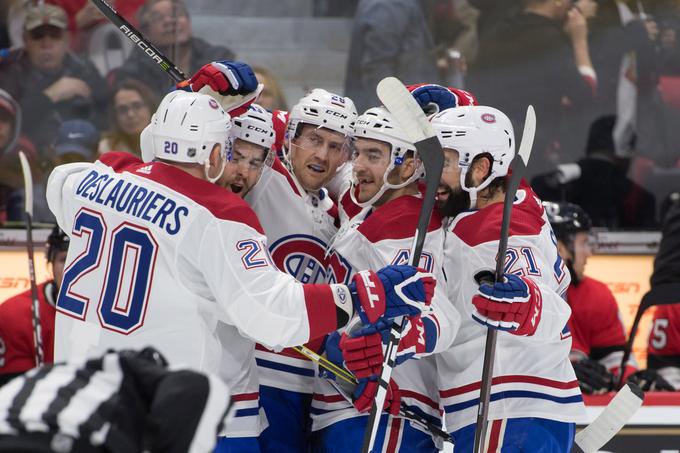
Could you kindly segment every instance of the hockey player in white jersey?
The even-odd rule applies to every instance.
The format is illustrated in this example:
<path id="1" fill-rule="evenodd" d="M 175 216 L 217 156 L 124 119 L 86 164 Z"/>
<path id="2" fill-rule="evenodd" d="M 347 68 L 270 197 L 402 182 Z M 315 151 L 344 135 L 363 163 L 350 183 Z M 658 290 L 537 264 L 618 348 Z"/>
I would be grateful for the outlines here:
<path id="1" fill-rule="evenodd" d="M 504 186 L 509 166 L 515 154 L 515 140 L 512 126 L 506 115 L 494 108 L 483 106 L 471 106 L 445 110 L 430 119 L 445 151 L 449 165 L 442 180 L 450 191 L 442 214 L 455 217 L 447 231 L 444 254 L 444 270 L 447 276 L 448 296 L 461 313 L 462 325 L 451 347 L 437 356 L 440 395 L 445 414 L 447 428 L 454 438 L 456 452 L 472 452 L 487 327 L 500 330 L 496 347 L 486 443 L 487 451 L 506 450 L 568 452 L 572 446 L 576 423 L 584 413 L 582 398 L 569 357 L 571 338 L 566 324 L 571 311 L 563 298 L 569 284 L 569 274 L 557 252 L 556 241 L 540 201 L 525 182 L 520 185 L 515 198 L 509 232 L 504 282 L 479 284 L 485 272 L 493 279 L 505 193 Z"/>
<path id="2" fill-rule="evenodd" d="M 415 148 L 393 116 L 385 108 L 377 107 L 368 110 L 357 119 L 354 132 L 353 183 L 349 190 L 351 199 L 364 210 L 342 227 L 332 244 L 332 253 L 349 263 L 354 270 L 408 262 L 423 199 L 418 185 L 423 169 Z M 459 322 L 458 314 L 445 298 L 445 291 L 439 291 L 433 300 L 431 312 L 410 320 L 400 341 L 396 368 L 392 375 L 389 409 L 381 417 L 376 449 L 389 452 L 438 451 L 432 438 L 403 419 L 394 416 L 399 410 L 401 400 L 411 409 L 436 425 L 441 425 L 436 382 L 435 360 L 432 356 L 419 360 L 412 360 L 446 349 L 455 335 Z M 329 358 L 346 366 L 360 381 L 353 395 L 353 404 L 348 402 L 325 379 L 318 379 L 312 404 L 313 430 L 312 452 L 357 451 L 362 441 L 368 418 L 366 412 L 372 405 L 383 360 L 383 345 L 389 330 L 389 323 L 377 332 L 373 329 L 330 335 L 326 348 Z M 419 266 L 439 276 L 442 260 L 444 239 L 440 216 L 435 212 L 431 218 Z"/>
<path id="3" fill-rule="evenodd" d="M 336 207 L 324 185 L 337 175 L 338 170 L 350 157 L 347 141 L 357 116 L 353 103 L 350 99 L 319 89 L 314 89 L 299 100 L 290 113 L 285 142 L 284 162 L 276 158 L 271 168 L 265 168 L 260 180 L 247 196 L 246 200 L 258 216 L 268 238 L 271 257 L 277 267 L 304 283 L 321 283 L 330 280 L 336 283 L 347 283 L 350 277 L 348 266 L 342 261 L 335 262 L 327 273 L 328 261 L 326 250 L 331 238 L 336 232 Z M 256 351 L 262 405 L 266 411 L 269 425 L 259 438 L 263 451 L 290 452 L 307 451 L 310 422 L 309 413 L 316 369 L 315 364 L 293 349 L 285 349 L 278 354 L 258 344 Z M 322 343 L 321 339 L 307 346 L 317 351 Z"/>
<path id="4" fill-rule="evenodd" d="M 259 430 L 257 393 L 258 381 L 252 358 L 255 340 L 275 349 L 308 342 L 342 326 L 356 313 L 372 323 L 404 313 L 417 314 L 426 304 L 394 293 L 391 286 L 409 278 L 407 285 L 424 301 L 434 280 L 409 267 L 393 267 L 365 274 L 348 285 L 305 285 L 276 269 L 267 250 L 267 240 L 253 211 L 238 197 L 213 183 L 221 176 L 229 148 L 230 117 L 211 96 L 180 91 L 166 95 L 141 142 L 152 147 L 153 162 L 142 162 L 130 154 L 110 152 L 94 163 L 78 163 L 56 167 L 48 182 L 48 203 L 62 229 L 71 234 L 71 244 L 57 304 L 55 347 L 55 361 L 99 355 L 107 350 L 153 345 L 173 364 L 181 363 L 197 369 L 220 374 L 232 391 L 237 416 L 253 419 L 252 423 L 235 421 L 235 432 L 226 431 L 232 444 L 221 451 L 256 451 Z M 377 301 L 373 292 L 384 287 Z"/>

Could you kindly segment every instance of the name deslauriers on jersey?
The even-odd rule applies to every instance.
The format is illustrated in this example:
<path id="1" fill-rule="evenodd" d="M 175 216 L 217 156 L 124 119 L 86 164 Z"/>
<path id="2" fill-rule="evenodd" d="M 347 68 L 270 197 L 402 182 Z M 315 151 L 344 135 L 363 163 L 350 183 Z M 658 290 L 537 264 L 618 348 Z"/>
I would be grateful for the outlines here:
<path id="1" fill-rule="evenodd" d="M 101 174 L 93 169 L 76 188 L 75 195 L 114 209 L 121 213 L 125 213 L 154 224 L 171 235 L 175 235 L 180 231 L 182 218 L 186 218 L 190 212 L 188 207 L 162 194 L 136 184 L 108 174 Z"/>

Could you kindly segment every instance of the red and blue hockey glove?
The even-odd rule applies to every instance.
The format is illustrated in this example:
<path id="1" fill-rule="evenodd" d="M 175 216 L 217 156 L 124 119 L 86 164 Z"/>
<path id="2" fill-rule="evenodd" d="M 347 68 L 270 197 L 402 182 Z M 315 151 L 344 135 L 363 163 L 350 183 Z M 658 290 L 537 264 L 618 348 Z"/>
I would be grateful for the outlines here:
<path id="1" fill-rule="evenodd" d="M 531 279 L 511 274 L 504 274 L 504 281 L 491 284 L 483 283 L 479 286 L 477 294 L 473 296 L 472 301 L 475 308 L 472 315 L 475 320 L 489 327 L 500 330 L 505 330 L 513 334 L 523 336 L 529 336 L 534 334 L 541 319 L 542 305 L 542 296 L 539 288 Z"/>
<path id="2" fill-rule="evenodd" d="M 354 308 L 364 324 L 373 324 L 382 319 L 392 319 L 402 316 L 412 316 L 428 311 L 436 283 L 434 275 L 419 268 L 403 265 L 391 265 L 383 268 L 376 272 L 368 270 L 356 273 L 348 286 L 351 292 Z"/>
<path id="3" fill-rule="evenodd" d="M 384 358 L 384 350 L 387 344 L 392 323 L 380 320 L 375 325 L 363 326 L 357 330 L 351 330 L 351 334 L 343 333 L 338 345 L 342 355 L 343 365 L 358 378 L 376 377 L 380 375 Z M 408 319 L 401 336 L 396 357 L 396 366 L 402 363 L 418 354 L 433 352 L 438 336 L 438 327 L 433 319 L 417 315 Z"/>
<path id="4" fill-rule="evenodd" d="M 477 99 L 473 94 L 465 90 L 428 83 L 423 83 L 406 86 L 421 107 L 426 115 L 431 115 L 447 109 L 462 106 L 473 105 L 477 105 Z"/>
<path id="5" fill-rule="evenodd" d="M 209 63 L 200 68 L 188 81 L 188 87 L 194 92 L 199 92 L 203 87 L 207 85 L 214 91 L 222 95 L 245 95 L 251 93 L 256 90 L 258 86 L 258 82 L 252 69 L 248 64 L 237 61 L 229 61 L 223 60 Z"/>
<path id="6" fill-rule="evenodd" d="M 359 379 L 359 383 L 353 393 L 354 400 L 353 405 L 360 412 L 368 412 L 371 408 L 379 386 L 377 377 L 370 379 Z M 394 381 L 390 380 L 383 410 L 393 415 L 398 415 L 401 405 L 401 398 L 400 389 Z"/>
<path id="7" fill-rule="evenodd" d="M 217 99 L 225 110 L 230 116 L 235 117 L 245 113 L 250 105 L 256 100 L 263 88 L 263 84 L 259 84 L 251 67 L 244 62 L 223 60 L 209 63 L 200 68 L 188 81 L 184 81 L 177 84 L 177 88 L 187 91 L 200 92 L 211 95 Z"/>

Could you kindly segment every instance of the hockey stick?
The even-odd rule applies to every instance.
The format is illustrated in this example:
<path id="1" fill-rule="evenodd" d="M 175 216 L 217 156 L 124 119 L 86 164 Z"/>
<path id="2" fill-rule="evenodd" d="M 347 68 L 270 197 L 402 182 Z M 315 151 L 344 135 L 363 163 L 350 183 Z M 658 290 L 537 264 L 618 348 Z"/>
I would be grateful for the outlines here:
<path id="1" fill-rule="evenodd" d="M 638 326 L 645 311 L 652 306 L 663 305 L 668 305 L 680 303 L 680 283 L 667 283 L 651 288 L 643 297 L 640 303 L 630 331 L 629 337 L 625 347 L 621 365 L 621 370 L 619 378 L 619 386 L 623 385 L 624 372 L 626 364 L 631 354 L 635 337 L 637 332 Z"/>
<path id="2" fill-rule="evenodd" d="M 31 170 L 27 159 L 23 151 L 19 151 L 18 155 L 20 160 L 24 181 L 24 189 L 25 193 L 24 202 L 24 208 L 26 215 L 26 228 L 29 277 L 31 289 L 32 311 L 32 322 L 35 351 L 35 358 L 36 366 L 41 366 L 44 362 L 44 354 L 42 341 L 38 292 L 35 273 L 32 228 L 33 206 L 33 184 Z"/>
<path id="3" fill-rule="evenodd" d="M 142 51 L 158 64 L 159 67 L 164 71 L 177 83 L 187 79 L 184 73 L 179 69 L 166 57 L 128 21 L 124 18 L 110 5 L 104 0 L 92 0 L 93 4 L 97 7 L 104 16 L 122 31 L 125 36 Z"/>
<path id="4" fill-rule="evenodd" d="M 511 215 L 517 189 L 526 171 L 534 140 L 536 119 L 533 107 L 530 105 L 527 110 L 521 142 L 517 155 L 513 159 L 510 166 L 512 173 L 506 189 L 495 273 L 495 282 L 503 280 L 504 269 Z M 497 336 L 497 330 L 488 327 L 487 332 L 481 381 L 480 396 L 475 430 L 474 453 L 482 453 L 484 449 L 485 436 L 487 427 L 495 351 Z"/>
<path id="5" fill-rule="evenodd" d="M 393 77 L 388 77 L 378 82 L 377 93 L 381 101 L 404 129 L 414 144 L 425 169 L 426 189 L 411 250 L 410 263 L 413 267 L 418 265 L 435 201 L 436 191 L 440 181 L 443 164 L 443 153 L 440 142 L 421 108 L 400 80 Z M 365 433 L 362 448 L 363 453 L 372 452 L 375 443 L 380 417 L 385 400 L 392 371 L 395 365 L 399 341 L 408 318 L 401 317 L 394 320 L 387 345 L 381 374 L 379 378 L 377 391 L 371 409 Z"/>
<path id="6" fill-rule="evenodd" d="M 644 399 L 644 394 L 640 388 L 636 385 L 628 382 L 616 395 L 599 416 L 594 421 L 575 436 L 576 451 L 581 451 L 585 453 L 593 453 L 597 451 L 613 438 L 630 419 L 641 406 Z"/>

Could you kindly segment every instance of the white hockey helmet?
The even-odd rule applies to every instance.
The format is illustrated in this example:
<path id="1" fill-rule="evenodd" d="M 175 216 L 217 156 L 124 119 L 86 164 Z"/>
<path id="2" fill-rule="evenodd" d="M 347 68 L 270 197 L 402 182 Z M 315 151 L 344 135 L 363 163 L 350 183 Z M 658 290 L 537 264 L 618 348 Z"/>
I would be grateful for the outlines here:
<path id="1" fill-rule="evenodd" d="M 300 124 L 304 123 L 326 128 L 344 135 L 351 135 L 353 127 L 357 117 L 357 111 L 352 100 L 350 98 L 337 95 L 320 88 L 315 88 L 300 99 L 290 112 L 286 135 L 288 144 L 294 138 Z"/>
<path id="2" fill-rule="evenodd" d="M 238 139 L 257 145 L 261 146 L 266 150 L 265 161 L 265 165 L 271 166 L 274 158 L 274 153 L 271 149 L 275 142 L 276 136 L 272 118 L 272 114 L 257 104 L 251 104 L 246 112 L 240 116 L 232 118 L 232 123 L 231 134 L 232 144 Z"/>
<path id="3" fill-rule="evenodd" d="M 496 178 L 503 177 L 507 175 L 510 164 L 515 154 L 515 141 L 513 127 L 508 117 L 498 109 L 486 106 L 463 106 L 445 110 L 429 118 L 442 146 L 442 147 L 456 150 L 459 155 L 459 160 L 461 187 L 470 193 L 471 203 L 474 207 L 478 192 L 486 187 Z M 490 176 L 477 187 L 467 187 L 465 180 L 467 172 L 475 157 L 488 153 L 493 159 Z"/>
<path id="4" fill-rule="evenodd" d="M 361 207 L 367 207 L 374 203 L 389 189 L 397 189 L 402 188 L 423 176 L 424 169 L 418 157 L 417 150 L 408 137 L 405 131 L 390 112 L 383 107 L 375 107 L 369 109 L 357 118 L 354 128 L 354 139 L 366 138 L 381 141 L 390 145 L 390 162 L 383 176 L 383 184 L 379 191 L 368 201 L 360 202 L 356 199 L 354 187 L 357 182 L 353 179 L 350 194 L 354 202 Z M 392 184 L 388 181 L 388 177 L 392 170 L 403 163 L 404 159 L 408 151 L 412 152 L 417 164 L 416 170 L 412 176 L 400 184 Z"/>
<path id="5" fill-rule="evenodd" d="M 153 115 L 150 123 L 141 134 L 140 141 L 144 160 L 149 161 L 156 158 L 168 161 L 184 163 L 196 163 L 204 165 L 207 179 L 211 182 L 216 181 L 222 173 L 225 162 L 231 158 L 231 141 L 230 136 L 231 122 L 229 116 L 213 97 L 204 94 L 187 92 L 179 90 L 166 95 Z M 215 144 L 219 144 L 222 156 L 222 169 L 217 177 L 208 177 L 209 157 Z"/>

